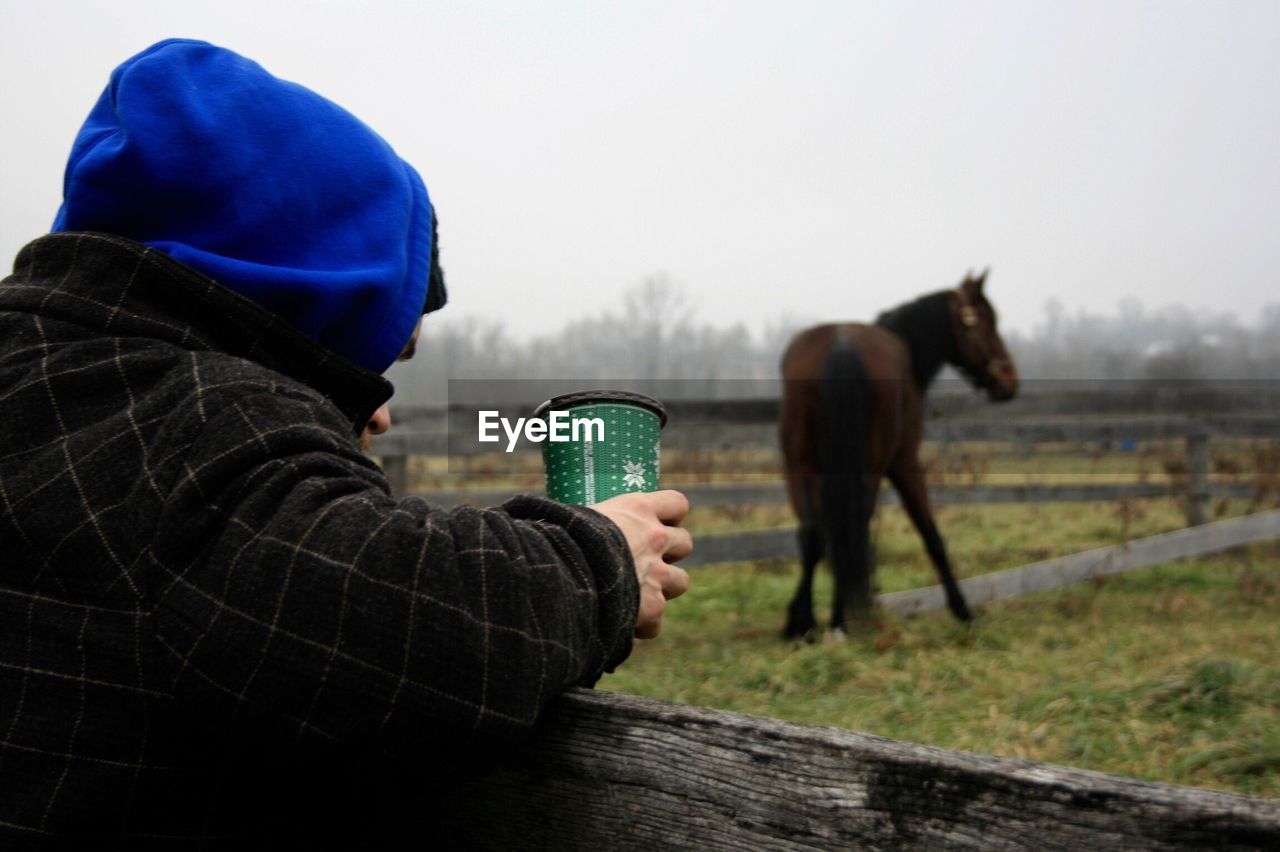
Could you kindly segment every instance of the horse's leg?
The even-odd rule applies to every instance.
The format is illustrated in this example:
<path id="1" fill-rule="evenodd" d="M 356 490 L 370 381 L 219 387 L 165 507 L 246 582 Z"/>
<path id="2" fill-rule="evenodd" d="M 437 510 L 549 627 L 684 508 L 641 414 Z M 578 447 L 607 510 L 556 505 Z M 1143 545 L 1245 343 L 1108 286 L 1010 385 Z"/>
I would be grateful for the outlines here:
<path id="1" fill-rule="evenodd" d="M 798 539 L 801 556 L 802 572 L 800 583 L 794 596 L 788 607 L 788 617 L 783 634 L 785 638 L 802 638 L 810 634 L 817 625 L 813 614 L 812 588 L 816 565 L 821 560 L 824 549 L 824 540 L 820 524 L 815 519 L 810 518 L 801 520 L 798 532 Z"/>
<path id="2" fill-rule="evenodd" d="M 918 462 L 890 471 L 890 479 L 899 495 L 903 506 L 923 540 L 925 547 L 943 586 L 949 608 L 959 620 L 972 621 L 972 616 L 952 570 L 943 540 L 933 519 L 923 472 Z"/>

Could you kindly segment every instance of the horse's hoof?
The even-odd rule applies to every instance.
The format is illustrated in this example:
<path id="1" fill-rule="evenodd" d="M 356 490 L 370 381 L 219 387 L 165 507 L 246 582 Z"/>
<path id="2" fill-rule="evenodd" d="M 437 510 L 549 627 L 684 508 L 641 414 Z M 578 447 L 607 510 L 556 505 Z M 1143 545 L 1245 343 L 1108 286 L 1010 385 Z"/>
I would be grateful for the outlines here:
<path id="1" fill-rule="evenodd" d="M 802 622 L 789 621 L 781 634 L 781 639 L 798 643 L 811 644 L 817 641 L 818 628 L 815 622 L 806 627 Z"/>
<path id="2" fill-rule="evenodd" d="M 953 601 L 949 603 L 949 608 L 955 617 L 959 620 L 966 623 L 972 623 L 974 619 L 974 615 L 965 602 L 961 601 Z"/>
<path id="3" fill-rule="evenodd" d="M 827 629 L 823 637 L 823 643 L 825 646 L 842 645 L 848 641 L 848 635 L 842 627 L 835 627 Z"/>
<path id="4" fill-rule="evenodd" d="M 816 628 L 816 623 L 811 620 L 797 619 L 792 618 L 788 620 L 782 634 L 782 638 L 789 640 L 805 640 L 812 641 L 811 637 Z"/>

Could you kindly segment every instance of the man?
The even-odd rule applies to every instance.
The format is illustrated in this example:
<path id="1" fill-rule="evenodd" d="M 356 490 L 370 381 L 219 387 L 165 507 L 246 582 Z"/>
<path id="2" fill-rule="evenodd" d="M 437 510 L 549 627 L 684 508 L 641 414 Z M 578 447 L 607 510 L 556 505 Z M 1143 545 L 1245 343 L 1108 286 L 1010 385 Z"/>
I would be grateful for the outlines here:
<path id="1" fill-rule="evenodd" d="M 173 39 L 154 46 L 119 66 L 74 143 L 54 232 L 25 247 L 0 290 L 0 831 L 4 849 L 90 840 L 130 849 L 348 842 L 375 835 L 415 797 L 429 796 L 475 765 L 477 750 L 525 733 L 559 691 L 594 681 L 629 655 L 632 638 L 658 634 L 666 600 L 684 592 L 688 576 L 672 563 L 690 552 L 685 499 L 674 491 L 619 497 L 587 510 L 525 495 L 496 510 L 439 511 L 414 498 L 394 501 L 380 471 L 360 452 L 361 434 L 385 430 L 390 385 L 379 375 L 417 339 L 423 313 L 445 304 L 434 211 L 422 181 L 377 135 L 339 107 L 229 51 L 200 42 Z"/>

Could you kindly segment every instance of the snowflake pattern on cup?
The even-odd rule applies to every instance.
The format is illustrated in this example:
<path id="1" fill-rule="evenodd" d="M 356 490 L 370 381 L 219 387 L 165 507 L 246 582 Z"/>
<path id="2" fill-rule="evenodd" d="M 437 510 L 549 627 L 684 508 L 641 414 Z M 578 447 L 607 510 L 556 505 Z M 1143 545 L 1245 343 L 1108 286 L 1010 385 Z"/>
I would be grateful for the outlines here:
<path id="1" fill-rule="evenodd" d="M 635 462 L 628 460 L 624 464 L 624 470 L 623 479 L 625 487 L 641 491 L 645 490 L 645 468 L 643 463 Z"/>

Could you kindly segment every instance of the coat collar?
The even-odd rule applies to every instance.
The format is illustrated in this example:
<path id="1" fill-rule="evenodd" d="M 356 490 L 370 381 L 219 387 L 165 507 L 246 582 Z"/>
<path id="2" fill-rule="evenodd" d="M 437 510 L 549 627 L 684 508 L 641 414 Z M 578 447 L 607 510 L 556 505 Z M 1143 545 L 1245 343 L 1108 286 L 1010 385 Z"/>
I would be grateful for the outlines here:
<path id="1" fill-rule="evenodd" d="M 150 247 L 113 235 L 83 232 L 51 234 L 31 242 L 18 253 L 13 274 L 0 286 L 0 309 L 28 310 L 76 323 L 111 336 L 140 336 L 163 340 L 189 350 L 218 352 L 251 360 L 309 386 L 328 397 L 360 432 L 375 409 L 392 396 L 393 387 L 386 379 L 347 360 L 315 342 L 282 319 L 203 274 Z"/>

